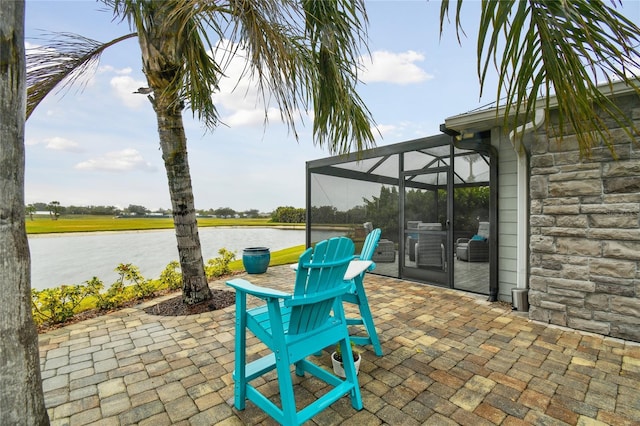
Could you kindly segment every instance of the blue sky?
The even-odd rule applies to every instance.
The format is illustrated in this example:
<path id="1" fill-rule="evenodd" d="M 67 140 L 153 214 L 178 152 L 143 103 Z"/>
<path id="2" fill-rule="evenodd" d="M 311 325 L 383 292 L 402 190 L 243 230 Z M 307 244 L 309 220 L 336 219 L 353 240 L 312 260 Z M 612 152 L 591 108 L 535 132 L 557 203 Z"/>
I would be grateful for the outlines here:
<path id="1" fill-rule="evenodd" d="M 145 96 L 131 93 L 139 87 L 147 86 L 141 67 L 140 53 L 136 38 L 114 46 L 105 52 L 98 68 L 84 88 L 78 87 L 52 95 L 41 103 L 26 124 L 26 160 L 25 203 L 59 201 L 63 205 L 143 205 L 150 209 L 171 208 L 166 177 L 159 147 L 155 115 Z M 370 55 L 363 59 L 366 69 L 361 75 L 359 92 L 373 115 L 381 135 L 375 142 L 380 146 L 436 134 L 445 118 L 483 106 L 495 100 L 496 80 L 491 76 L 481 99 L 476 71 L 476 43 L 478 2 L 467 0 L 463 8 L 463 27 L 467 36 L 458 44 L 453 24 L 446 26 L 443 38 L 439 38 L 439 1 L 379 1 L 367 1 Z M 238 211 L 253 209 L 268 212 L 279 206 L 305 207 L 305 162 L 328 156 L 328 152 L 314 146 L 310 121 L 298 124 L 299 142 L 294 138 L 274 113 L 267 127 L 263 126 L 263 108 L 255 99 L 252 82 L 233 79 L 233 66 L 215 99 L 224 125 L 209 132 L 185 110 L 184 116 L 196 209 L 230 207 Z M 60 1 L 50 0 L 26 0 L 26 27 L 27 47 L 37 47 L 40 31 L 71 32 L 104 42 L 130 32 L 127 24 L 113 21 L 111 12 L 93 0 Z M 640 1 L 624 3 L 623 14 L 640 23 Z"/>

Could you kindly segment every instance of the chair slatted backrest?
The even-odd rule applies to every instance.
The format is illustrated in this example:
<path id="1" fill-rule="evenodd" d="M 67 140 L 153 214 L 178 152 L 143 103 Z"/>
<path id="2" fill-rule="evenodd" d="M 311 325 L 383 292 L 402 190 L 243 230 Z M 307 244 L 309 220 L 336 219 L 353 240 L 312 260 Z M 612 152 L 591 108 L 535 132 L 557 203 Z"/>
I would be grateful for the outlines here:
<path id="1" fill-rule="evenodd" d="M 344 285 L 344 276 L 349 263 L 353 259 L 354 249 L 354 242 L 350 239 L 342 236 L 319 242 L 312 251 L 308 250 L 301 255 L 299 261 L 293 297 L 285 303 L 290 304 L 292 308 L 288 332 L 290 335 L 304 333 L 315 329 L 325 323 L 332 309 L 336 296 L 335 291 L 342 286 L 345 292 L 349 288 Z"/>
<path id="2" fill-rule="evenodd" d="M 379 227 L 370 232 L 367 236 L 364 242 L 362 249 L 358 258 L 361 260 L 372 260 L 374 254 L 379 242 L 381 235 L 381 231 Z"/>

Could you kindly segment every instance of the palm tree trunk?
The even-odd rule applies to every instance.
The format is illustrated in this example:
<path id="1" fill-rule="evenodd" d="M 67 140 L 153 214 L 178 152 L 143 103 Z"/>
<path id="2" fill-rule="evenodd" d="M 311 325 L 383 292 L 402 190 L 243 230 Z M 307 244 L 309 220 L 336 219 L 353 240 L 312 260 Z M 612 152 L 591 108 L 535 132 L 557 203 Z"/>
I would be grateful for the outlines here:
<path id="1" fill-rule="evenodd" d="M 38 337 L 31 313 L 30 256 L 25 226 L 24 201 L 24 172 L 25 168 L 24 129 L 26 101 L 25 97 L 24 0 L 0 0 L 0 96 L 0 165 L 0 217 L 0 423 L 15 425 L 48 425 L 49 421 L 44 402 L 39 360 Z"/>
<path id="2" fill-rule="evenodd" d="M 183 280 L 183 301 L 187 304 L 194 304 L 210 299 L 212 295 L 205 274 L 197 223 L 192 186 L 189 168 L 185 133 L 180 109 L 172 106 L 160 106 L 155 104 L 161 148 L 167 176 L 172 205 L 174 225 Z"/>
<path id="3" fill-rule="evenodd" d="M 212 298 L 205 273 L 195 211 L 194 199 L 187 154 L 187 144 L 182 117 L 184 106 L 179 93 L 174 87 L 176 83 L 181 81 L 184 65 L 181 53 L 183 48 L 180 33 L 182 29 L 178 23 L 171 19 L 172 2 L 151 2 L 146 4 L 148 14 L 138 19 L 136 25 L 142 55 L 143 69 L 153 95 L 148 95 L 156 114 L 161 149 L 167 175 L 183 283 L 183 302 L 187 304 L 196 304 Z"/>

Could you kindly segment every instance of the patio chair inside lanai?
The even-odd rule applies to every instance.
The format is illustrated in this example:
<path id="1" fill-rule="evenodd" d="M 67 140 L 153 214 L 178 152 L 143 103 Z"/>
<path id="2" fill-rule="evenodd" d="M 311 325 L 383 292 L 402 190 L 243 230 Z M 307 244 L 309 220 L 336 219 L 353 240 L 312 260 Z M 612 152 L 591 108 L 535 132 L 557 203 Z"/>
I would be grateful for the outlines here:
<path id="1" fill-rule="evenodd" d="M 490 222 L 479 222 L 478 232 L 470 238 L 458 238 L 456 246 L 456 255 L 459 260 L 470 262 L 489 262 L 489 240 Z"/>

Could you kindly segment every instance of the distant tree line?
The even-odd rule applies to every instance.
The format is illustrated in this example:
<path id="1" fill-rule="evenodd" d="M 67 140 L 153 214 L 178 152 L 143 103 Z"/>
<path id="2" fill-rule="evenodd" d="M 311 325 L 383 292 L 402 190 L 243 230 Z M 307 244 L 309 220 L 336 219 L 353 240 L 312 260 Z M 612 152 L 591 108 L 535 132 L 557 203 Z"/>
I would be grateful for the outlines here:
<path id="1" fill-rule="evenodd" d="M 123 216 L 171 216 L 172 212 L 170 209 L 164 209 L 160 208 L 153 211 L 144 206 L 131 204 L 124 209 L 116 206 L 63 206 L 57 201 L 52 201 L 48 203 L 40 202 L 33 203 L 25 206 L 25 213 L 33 220 L 36 213 L 48 213 L 52 220 L 56 220 L 60 215 L 100 215 Z M 197 214 L 202 217 L 231 218 L 257 218 L 266 216 L 257 209 L 251 209 L 244 211 L 237 211 L 229 207 L 221 207 L 223 208 L 197 210 Z M 272 219 L 276 222 L 304 222 L 304 209 L 295 209 L 292 207 L 279 207 L 276 212 L 290 209 L 299 210 L 303 213 L 294 216 L 287 214 L 282 216 L 276 215 L 279 219 Z M 272 216 L 277 213 L 273 212 Z"/>
<path id="2" fill-rule="evenodd" d="M 222 207 L 222 208 L 203 210 L 197 210 L 197 213 L 201 216 L 205 216 L 221 218 L 234 218 L 238 217 L 251 218 L 257 218 L 262 216 L 258 209 L 252 209 L 244 211 L 237 211 L 229 207 Z"/>
<path id="3" fill-rule="evenodd" d="M 52 201 L 48 203 L 40 202 L 33 203 L 26 206 L 26 211 L 30 216 L 36 213 L 47 212 L 51 215 L 71 214 L 78 215 L 116 215 L 123 210 L 114 206 L 76 206 L 72 205 L 68 206 L 63 206 L 57 201 Z"/>
<path id="4" fill-rule="evenodd" d="M 305 209 L 300 208 L 296 208 L 289 206 L 284 207 L 279 207 L 271 214 L 271 218 L 272 222 L 287 223 L 305 223 L 305 215 L 306 217 Z"/>

